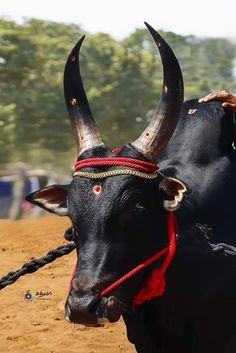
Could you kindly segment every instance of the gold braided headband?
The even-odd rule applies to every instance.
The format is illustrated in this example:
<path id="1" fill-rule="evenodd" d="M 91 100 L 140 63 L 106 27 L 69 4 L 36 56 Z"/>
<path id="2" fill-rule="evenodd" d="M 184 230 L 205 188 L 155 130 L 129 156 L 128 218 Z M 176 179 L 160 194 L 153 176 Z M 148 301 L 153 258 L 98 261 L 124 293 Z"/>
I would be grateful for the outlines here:
<path id="1" fill-rule="evenodd" d="M 119 175 L 133 175 L 142 178 L 149 179 L 153 179 L 157 178 L 158 174 L 156 172 L 154 173 L 149 174 L 141 172 L 136 170 L 130 169 L 118 169 L 116 170 L 112 170 L 104 172 L 97 173 L 89 172 L 84 172 L 78 171 L 74 172 L 73 177 L 78 176 L 79 176 L 92 179 L 101 179 L 112 176 Z"/>

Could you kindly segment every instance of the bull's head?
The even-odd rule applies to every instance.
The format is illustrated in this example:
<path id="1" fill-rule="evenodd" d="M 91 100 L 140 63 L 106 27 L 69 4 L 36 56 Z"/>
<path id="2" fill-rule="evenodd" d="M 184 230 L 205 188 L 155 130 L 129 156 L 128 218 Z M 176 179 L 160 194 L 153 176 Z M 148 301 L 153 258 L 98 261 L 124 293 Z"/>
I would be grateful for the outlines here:
<path id="1" fill-rule="evenodd" d="M 27 197 L 29 201 L 55 214 L 63 216 L 69 216 L 73 224 L 75 234 L 77 251 L 79 259 L 65 309 L 67 319 L 76 323 L 95 324 L 105 319 L 114 322 L 120 317 L 122 310 L 126 310 L 132 301 L 134 296 L 148 272 L 144 271 L 120 286 L 105 298 L 100 298 L 99 293 L 112 282 L 150 256 L 167 242 L 166 217 L 166 210 L 175 210 L 180 206 L 185 188 L 182 182 L 176 179 L 160 176 L 154 179 L 146 179 L 138 176 L 125 174 L 95 179 L 76 175 L 68 186 L 54 185 L 38 191 Z M 133 158 L 144 161 L 155 162 L 157 158 L 166 145 L 176 127 L 183 99 L 183 84 L 181 70 L 177 60 L 172 50 L 159 34 L 147 24 L 148 28 L 156 43 L 161 55 L 163 66 L 163 88 L 160 102 L 149 125 L 139 138 L 130 144 L 125 145 L 116 156 L 122 157 Z M 98 131 L 87 100 L 79 70 L 79 51 L 84 38 L 80 39 L 69 56 L 65 69 L 64 80 L 65 99 L 78 151 L 78 161 L 99 157 L 115 157 L 110 149 L 105 146 Z M 83 172 L 90 172 L 94 175 L 99 172 L 121 169 L 121 166 L 91 167 L 83 168 Z"/>

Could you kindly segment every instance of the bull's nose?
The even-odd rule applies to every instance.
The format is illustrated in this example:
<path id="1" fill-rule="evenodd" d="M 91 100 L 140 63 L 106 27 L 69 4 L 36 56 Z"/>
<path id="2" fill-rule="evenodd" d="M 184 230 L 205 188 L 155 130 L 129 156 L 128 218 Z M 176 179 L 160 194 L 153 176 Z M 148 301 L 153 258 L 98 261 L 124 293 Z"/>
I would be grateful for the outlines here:
<path id="1" fill-rule="evenodd" d="M 82 324 L 87 325 L 96 325 L 98 324 L 98 320 L 96 314 L 96 309 L 99 304 L 100 300 L 97 296 L 92 296 L 88 294 L 79 297 L 70 295 L 68 297 L 65 306 L 65 319 L 70 322 Z"/>

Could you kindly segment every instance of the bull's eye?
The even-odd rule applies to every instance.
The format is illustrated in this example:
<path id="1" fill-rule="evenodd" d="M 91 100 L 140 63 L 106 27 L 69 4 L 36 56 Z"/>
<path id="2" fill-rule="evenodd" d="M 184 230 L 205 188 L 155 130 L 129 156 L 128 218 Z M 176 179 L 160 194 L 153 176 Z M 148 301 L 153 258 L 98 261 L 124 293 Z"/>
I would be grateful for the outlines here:
<path id="1" fill-rule="evenodd" d="M 132 213 L 134 216 L 138 216 L 142 214 L 146 211 L 146 209 L 141 203 L 137 203 L 134 208 L 133 207 Z"/>

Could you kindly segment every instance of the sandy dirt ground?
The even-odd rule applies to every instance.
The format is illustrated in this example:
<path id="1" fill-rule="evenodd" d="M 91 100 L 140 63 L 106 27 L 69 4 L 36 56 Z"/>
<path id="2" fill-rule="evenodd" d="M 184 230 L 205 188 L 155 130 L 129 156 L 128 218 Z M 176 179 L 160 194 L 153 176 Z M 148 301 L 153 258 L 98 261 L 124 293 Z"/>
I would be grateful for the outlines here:
<path id="1" fill-rule="evenodd" d="M 36 273 L 22 277 L 14 284 L 7 287 L 0 292 L 0 353 L 21 353 L 25 352 L 46 353 L 116 353 L 121 352 L 134 353 L 136 349 L 127 341 L 125 325 L 122 321 L 102 328 L 90 328 L 79 325 L 70 324 L 64 320 L 64 304 L 67 294 L 68 284 L 76 257 L 75 251 L 38 270 Z M 0 277 L 13 270 L 19 269 L 23 263 L 30 261 L 34 257 L 40 257 L 45 255 L 49 250 L 66 243 L 63 236 L 65 230 L 69 224 L 67 219 L 51 216 L 37 220 L 0 221 Z M 28 289 L 35 298 L 35 301 L 25 301 L 24 296 Z M 35 294 L 40 291 L 46 293 L 53 293 L 41 298 Z"/>

